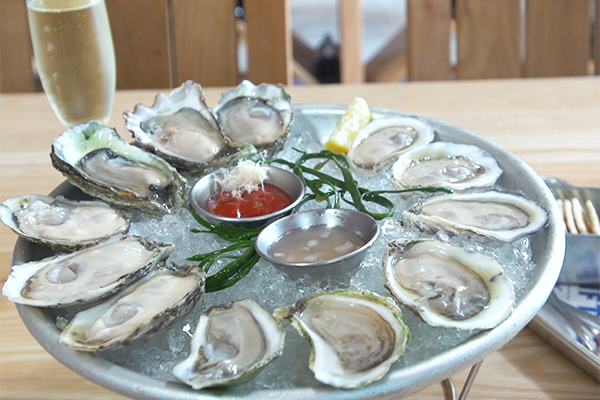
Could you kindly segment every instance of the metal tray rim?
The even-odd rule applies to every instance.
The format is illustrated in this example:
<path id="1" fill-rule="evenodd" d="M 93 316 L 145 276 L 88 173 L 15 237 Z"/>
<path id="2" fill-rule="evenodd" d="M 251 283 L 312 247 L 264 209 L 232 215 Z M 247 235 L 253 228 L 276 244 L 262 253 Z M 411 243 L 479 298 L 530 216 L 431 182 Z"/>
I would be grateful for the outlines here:
<path id="1" fill-rule="evenodd" d="M 372 399 L 389 399 L 407 396 L 444 379 L 482 360 L 488 355 L 502 347 L 532 320 L 547 299 L 559 276 L 565 251 L 565 234 L 560 224 L 551 223 L 544 229 L 549 245 L 535 269 L 543 268 L 543 273 L 522 298 L 512 315 L 495 329 L 481 332 L 454 348 L 441 353 L 417 365 L 391 372 L 380 381 L 357 390 L 341 390 L 325 387 L 230 392 L 221 390 L 195 391 L 183 384 L 161 381 L 118 366 L 93 355 L 68 349 L 57 343 L 58 330 L 41 309 L 27 306 L 16 305 L 24 323 L 34 337 L 52 356 L 75 372 L 98 384 L 123 395 L 136 399 L 177 400 L 242 399 L 312 399 L 319 398 L 331 400 Z M 439 120 L 394 110 L 372 107 L 373 114 L 411 116 L 424 119 L 436 126 L 450 131 L 454 131 L 492 152 L 502 163 L 514 165 L 520 179 L 527 181 L 528 195 L 535 194 L 550 213 L 551 221 L 556 221 L 560 213 L 550 191 L 539 176 L 524 162 L 510 152 L 491 141 L 472 132 Z M 342 114 L 348 105 L 316 104 L 294 105 L 295 112 L 302 114 Z M 13 264 L 22 262 L 25 239 L 18 239 L 13 256 Z M 55 189 L 54 195 L 70 185 L 66 182 Z"/>

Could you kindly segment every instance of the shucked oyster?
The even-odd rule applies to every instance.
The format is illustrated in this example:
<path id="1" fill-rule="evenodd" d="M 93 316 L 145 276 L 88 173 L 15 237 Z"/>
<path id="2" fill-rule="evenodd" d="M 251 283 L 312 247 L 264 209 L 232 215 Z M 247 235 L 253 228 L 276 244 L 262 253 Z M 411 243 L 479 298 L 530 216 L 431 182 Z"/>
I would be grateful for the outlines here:
<path id="1" fill-rule="evenodd" d="M 187 198 L 187 181 L 175 169 L 162 159 L 139 148 L 128 144 L 113 129 L 103 125 L 96 120 L 85 123 L 77 124 L 67 129 L 53 142 L 51 156 L 53 166 L 67 177 L 72 184 L 78 187 L 86 193 L 112 204 L 137 208 L 152 214 L 159 215 L 172 212 L 184 206 Z"/>
<path id="2" fill-rule="evenodd" d="M 33 195 L 26 195 L 6 200 L 0 206 L 0 217 L 3 223 L 24 238 L 37 243 L 45 244 L 57 249 L 75 249 L 93 245 L 101 241 L 106 240 L 113 236 L 126 233 L 129 228 L 129 221 L 126 215 L 102 202 L 96 201 L 73 201 L 62 198 L 54 198 L 49 196 Z"/>
<path id="3" fill-rule="evenodd" d="M 293 111 L 289 96 L 285 91 L 282 85 L 276 84 L 263 83 L 257 86 L 248 81 L 244 81 L 230 92 L 224 93 L 220 101 L 213 109 L 223 129 L 223 133 L 233 141 L 250 143 L 265 156 L 269 157 L 281 148 L 290 130 L 293 119 Z"/>
<path id="4" fill-rule="evenodd" d="M 111 295 L 123 287 L 143 276 L 172 253 L 174 246 L 137 237 L 127 237 L 120 239 L 114 239 L 79 251 L 14 266 L 3 288 L 3 294 L 13 302 L 40 307 L 63 307 L 95 301 Z"/>
<path id="5" fill-rule="evenodd" d="M 401 154 L 413 147 L 433 141 L 434 137 L 434 128 L 426 122 L 411 117 L 377 118 L 360 130 L 351 143 L 348 154 L 348 159 L 353 167 L 369 174 L 375 173 L 392 162 Z"/>
<path id="6" fill-rule="evenodd" d="M 493 191 L 466 194 L 456 194 L 433 197 L 412 206 L 402 212 L 403 223 L 408 226 L 415 226 L 425 231 L 436 231 L 440 229 L 456 234 L 470 232 L 505 241 L 513 241 L 543 228 L 548 223 L 548 214 L 546 210 L 537 204 L 518 195 Z"/>
<path id="7" fill-rule="evenodd" d="M 423 320 L 430 325 L 457 328 L 465 330 L 494 328 L 511 314 L 515 298 L 512 281 L 503 273 L 503 269 L 495 260 L 483 255 L 469 252 L 461 248 L 431 239 L 408 241 L 402 239 L 391 242 L 386 248 L 383 263 L 386 286 L 399 301 L 420 315 Z"/>
<path id="8" fill-rule="evenodd" d="M 285 333 L 277 321 L 267 312 L 252 300 L 246 299 L 212 307 L 200 317 L 191 342 L 191 351 L 188 358 L 176 365 L 173 371 L 176 377 L 197 389 L 216 386 L 228 386 L 241 384 L 253 378 L 269 363 L 279 356 L 283 350 Z"/>
<path id="9" fill-rule="evenodd" d="M 431 186 L 437 186 L 455 190 L 463 190 L 471 188 L 492 186 L 502 174 L 502 170 L 493 156 L 486 151 L 476 146 L 449 142 L 436 142 L 426 145 L 415 147 L 400 156 L 393 166 L 392 179 L 394 185 L 402 189 Z"/>
<path id="10" fill-rule="evenodd" d="M 189 312 L 204 292 L 205 271 L 196 266 L 186 266 L 177 270 L 163 267 L 157 268 L 119 294 L 96 306 L 77 313 L 60 334 L 59 340 L 61 344 L 73 349 L 83 351 L 95 351 L 110 348 L 127 343 L 147 334 L 152 333 L 170 324 L 183 315 Z"/>
<path id="11" fill-rule="evenodd" d="M 410 332 L 401 319 L 401 311 L 393 299 L 365 291 L 338 290 L 328 293 L 319 293 L 305 297 L 293 305 L 276 309 L 274 313 L 276 318 L 288 320 L 302 337 L 310 341 L 312 349 L 309 365 L 317 380 L 329 385 L 340 388 L 356 388 L 361 387 L 381 378 L 387 373 L 391 365 L 401 356 L 410 337 Z"/>
<path id="12" fill-rule="evenodd" d="M 140 104 L 136 105 L 133 112 L 125 112 L 124 117 L 126 121 L 125 127 L 132 132 L 135 139 L 143 148 L 157 154 L 179 168 L 184 169 L 195 175 L 201 174 L 206 168 L 230 165 L 241 158 L 247 157 L 255 153 L 256 149 L 249 143 L 234 143 L 224 136 L 219 124 L 207 105 L 200 85 L 191 81 L 186 81 L 179 87 L 171 91 L 168 95 L 158 94 L 153 105 L 149 107 Z"/>

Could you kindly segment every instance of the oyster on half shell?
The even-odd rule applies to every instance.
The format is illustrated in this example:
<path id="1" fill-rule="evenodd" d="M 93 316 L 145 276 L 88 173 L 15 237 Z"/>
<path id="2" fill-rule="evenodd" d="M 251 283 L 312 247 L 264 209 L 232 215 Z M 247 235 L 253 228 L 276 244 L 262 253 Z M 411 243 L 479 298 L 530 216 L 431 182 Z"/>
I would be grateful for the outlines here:
<path id="1" fill-rule="evenodd" d="M 401 155 L 393 165 L 392 178 L 394 185 L 401 189 L 434 186 L 442 187 L 459 191 L 473 188 L 486 187 L 494 185 L 503 172 L 494 157 L 486 151 L 476 146 L 449 142 L 436 142 L 415 147 Z"/>
<path id="2" fill-rule="evenodd" d="M 77 124 L 67 129 L 53 142 L 51 156 L 53 166 L 65 175 L 71 183 L 90 195 L 114 205 L 136 208 L 155 215 L 161 215 L 175 211 L 186 204 L 188 193 L 187 180 L 162 158 L 127 143 L 119 136 L 115 130 L 104 125 L 97 121 L 91 121 L 86 123 Z"/>
<path id="3" fill-rule="evenodd" d="M 141 147 L 160 156 L 176 167 L 189 171 L 192 175 L 199 175 L 209 168 L 231 165 L 240 159 L 248 157 L 256 153 L 256 149 L 249 143 L 235 143 L 223 135 L 220 125 L 206 103 L 201 86 L 193 81 L 186 81 L 180 86 L 172 90 L 168 95 L 158 94 L 152 106 L 136 105 L 133 112 L 124 112 L 125 126 L 132 134 Z"/>
<path id="4" fill-rule="evenodd" d="M 0 218 L 2 222 L 20 236 L 31 241 L 47 245 L 59 250 L 70 249 L 77 249 L 93 245 L 117 235 L 124 234 L 129 230 L 129 219 L 127 215 L 100 201 L 77 201 L 32 194 L 9 199 L 0 204 Z"/>
<path id="5" fill-rule="evenodd" d="M 433 141 L 435 135 L 433 127 L 426 122 L 412 117 L 389 117 L 374 120 L 361 129 L 354 138 L 349 148 L 348 159 L 353 167 L 368 174 L 373 174 L 387 166 L 401 154 L 413 147 Z"/>
<path id="6" fill-rule="evenodd" d="M 282 85 L 278 84 L 263 83 L 257 86 L 246 80 L 232 90 L 223 94 L 221 100 L 213 107 L 213 111 L 216 115 L 225 135 L 235 142 L 251 143 L 264 157 L 269 157 L 281 148 L 290 130 L 293 119 L 293 110 L 291 104 L 290 97 L 285 91 Z"/>
<path id="7" fill-rule="evenodd" d="M 175 250 L 173 245 L 148 240 L 144 238 L 130 236 L 103 242 L 95 246 L 74 252 L 14 266 L 2 290 L 3 294 L 10 300 L 17 303 L 41 307 L 63 307 L 88 303 L 107 297 L 146 274 L 160 262 L 168 257 Z"/>
<path id="8" fill-rule="evenodd" d="M 504 241 L 513 241 L 539 230 L 546 226 L 549 220 L 548 213 L 544 208 L 532 201 L 518 195 L 494 191 L 438 196 L 427 199 L 410 207 L 402 212 L 402 222 L 408 226 L 414 226 L 425 231 L 434 233 L 440 229 L 453 234 L 458 234 L 470 232 Z"/>
<path id="9" fill-rule="evenodd" d="M 268 364 L 282 353 L 286 334 L 276 319 L 252 300 L 246 299 L 212 307 L 199 318 L 191 343 L 191 352 L 187 358 L 175 366 L 173 373 L 178 378 L 196 389 L 208 387 L 239 385 L 253 378 Z"/>
<path id="10" fill-rule="evenodd" d="M 403 353 L 411 334 L 401 318 L 401 310 L 392 298 L 384 297 L 368 291 L 337 290 L 329 293 L 319 293 L 308 296 L 298 301 L 293 305 L 275 309 L 275 318 L 288 320 L 301 336 L 308 340 L 312 346 L 309 367 L 314 373 L 316 379 L 326 384 L 340 388 L 356 388 L 364 386 L 383 377 L 392 365 Z"/>
<path id="11" fill-rule="evenodd" d="M 431 239 L 406 240 L 401 239 L 389 243 L 385 250 L 383 264 L 386 286 L 399 301 L 417 313 L 428 325 L 456 328 L 464 330 L 483 329 L 490 329 L 501 323 L 512 313 L 515 297 L 512 281 L 505 275 L 501 266 L 493 259 L 483 255 L 466 251 L 462 248 Z"/>
<path id="12" fill-rule="evenodd" d="M 64 346 L 81 351 L 96 351 L 118 346 L 159 330 L 167 326 L 191 310 L 204 292 L 206 274 L 200 267 L 187 265 L 176 269 L 162 267 L 156 268 L 141 279 L 113 297 L 98 305 L 77 313 L 60 334 L 59 341 Z"/>

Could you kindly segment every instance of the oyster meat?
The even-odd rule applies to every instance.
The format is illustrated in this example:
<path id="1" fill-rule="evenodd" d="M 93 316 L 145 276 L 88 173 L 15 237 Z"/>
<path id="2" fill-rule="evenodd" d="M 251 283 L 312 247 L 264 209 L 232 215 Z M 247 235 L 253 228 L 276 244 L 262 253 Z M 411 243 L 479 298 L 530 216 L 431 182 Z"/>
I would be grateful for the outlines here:
<path id="1" fill-rule="evenodd" d="M 263 83 L 257 86 L 246 80 L 231 91 L 224 93 L 218 104 L 213 107 L 213 111 L 217 116 L 225 135 L 235 142 L 252 143 L 261 154 L 269 157 L 281 148 L 290 130 L 293 119 L 293 111 L 289 96 L 285 91 L 282 85 L 277 84 Z"/>
<path id="2" fill-rule="evenodd" d="M 360 130 L 353 140 L 349 148 L 348 159 L 354 168 L 370 174 L 375 173 L 391 163 L 401 154 L 413 147 L 433 141 L 434 137 L 434 130 L 432 126 L 425 122 L 416 118 L 408 117 L 388 117 L 374 120 Z"/>
<path id="3" fill-rule="evenodd" d="M 387 287 L 397 300 L 417 313 L 428 325 L 455 328 L 464 330 L 483 329 L 490 329 L 501 323 L 512 313 L 515 297 L 512 281 L 505 275 L 501 266 L 492 258 L 432 239 L 407 240 L 401 239 L 388 243 L 383 259 L 383 266 Z"/>
<path id="4" fill-rule="evenodd" d="M 91 302 L 110 296 L 126 285 L 142 277 L 161 261 L 167 258 L 174 249 L 174 245 L 151 241 L 144 238 L 130 236 L 103 242 L 95 246 L 74 252 L 14 266 L 3 288 L 3 294 L 13 302 L 40 307 L 63 307 Z"/>
<path id="5" fill-rule="evenodd" d="M 311 343 L 312 349 L 309 365 L 317 380 L 329 385 L 340 388 L 356 388 L 361 387 L 381 378 L 386 374 L 393 363 L 401 356 L 410 337 L 410 332 L 401 319 L 401 311 L 394 300 L 368 291 L 337 290 L 329 293 L 319 293 L 308 296 L 298 301 L 293 305 L 276 309 L 274 313 L 276 318 L 288 320 L 301 335 Z"/>
<path id="6" fill-rule="evenodd" d="M 47 245 L 60 250 L 81 248 L 93 245 L 117 235 L 124 234 L 128 231 L 130 222 L 128 216 L 104 203 L 97 201 L 76 201 L 39 195 L 25 195 L 6 200 L 0 206 L 0 217 L 3 223 L 20 236 L 31 241 Z"/>
<path id="7" fill-rule="evenodd" d="M 175 169 L 161 158 L 125 142 L 114 129 L 108 127 L 95 120 L 85 123 L 77 124 L 67 129 L 53 142 L 51 156 L 53 166 L 67 177 L 71 183 L 90 195 L 112 204 L 136 208 L 155 215 L 161 215 L 175 211 L 186 204 L 188 193 L 187 181 Z"/>
<path id="8" fill-rule="evenodd" d="M 402 222 L 408 226 L 415 226 L 422 230 L 434 233 L 440 229 L 453 234 L 458 234 L 470 232 L 508 242 L 515 240 L 537 231 L 546 226 L 549 220 L 548 213 L 543 207 L 519 195 L 493 191 L 464 194 L 456 194 L 433 197 L 412 206 L 402 212 Z"/>
<path id="9" fill-rule="evenodd" d="M 195 175 L 201 174 L 208 168 L 230 165 L 239 159 L 251 156 L 257 150 L 249 143 L 233 143 L 222 134 L 221 127 L 207 105 L 200 85 L 192 81 L 186 81 L 179 87 L 172 90 L 168 95 L 158 94 L 152 106 L 148 107 L 140 104 L 136 105 L 133 112 L 125 112 L 124 117 L 126 121 L 125 127 L 132 132 L 133 136 L 142 148 L 157 154 L 176 167 L 186 170 Z"/>
<path id="10" fill-rule="evenodd" d="M 176 377 L 197 389 L 216 386 L 229 386 L 241 384 L 253 378 L 269 363 L 279 356 L 283 350 L 285 333 L 277 320 L 252 300 L 245 299 L 212 307 L 200 317 L 191 342 L 191 351 L 188 358 L 176 365 L 173 372 Z"/>
<path id="11" fill-rule="evenodd" d="M 392 180 L 395 186 L 402 189 L 432 186 L 438 186 L 458 191 L 478 187 L 485 187 L 494 185 L 503 172 L 494 157 L 486 151 L 476 146 L 449 142 L 436 142 L 426 145 L 415 147 L 401 155 L 394 164 L 392 174 Z"/>
<path id="12" fill-rule="evenodd" d="M 185 266 L 176 270 L 164 267 L 155 268 L 144 277 L 115 296 L 100 304 L 76 314 L 59 336 L 59 342 L 66 347 L 81 351 L 96 351 L 111 348 L 134 340 L 144 335 L 152 333 L 169 325 L 180 317 L 189 312 L 204 292 L 204 285 L 206 277 L 205 271 L 196 266 Z"/>

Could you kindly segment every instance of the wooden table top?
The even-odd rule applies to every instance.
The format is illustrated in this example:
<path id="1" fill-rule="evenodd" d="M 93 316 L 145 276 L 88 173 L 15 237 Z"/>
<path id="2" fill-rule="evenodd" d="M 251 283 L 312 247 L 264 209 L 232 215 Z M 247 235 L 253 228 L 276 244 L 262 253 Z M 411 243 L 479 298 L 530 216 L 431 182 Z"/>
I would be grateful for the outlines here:
<path id="1" fill-rule="evenodd" d="M 297 86 L 288 88 L 294 103 L 330 103 L 347 104 L 356 96 L 364 97 L 370 106 L 401 110 L 443 120 L 475 132 L 507 148 L 527 163 L 540 175 L 561 177 L 577 185 L 600 187 L 600 77 L 595 77 L 568 78 L 342 85 Z M 486 358 L 470 396 L 474 399 L 599 399 L 600 384 L 526 327 L 503 348 Z M 0 200 L 29 193 L 47 194 L 64 180 L 63 176 L 52 168 L 48 154 L 51 143 L 63 130 L 43 94 L 0 94 Z M 21 321 L 13 304 L 3 297 L 0 301 L 0 399 L 59 400 L 77 399 L 98 400 L 116 400 L 124 397 L 89 382 L 53 359 L 31 336 Z M 169 90 L 121 91 L 117 93 L 110 125 L 115 127 L 126 139 L 131 136 L 123 127 L 122 110 L 132 110 L 135 103 L 152 104 L 155 94 Z M 3 224 L 0 228 L 0 282 L 4 283 L 10 271 L 12 251 L 17 236 Z M 409 399 L 443 399 L 442 385 L 437 384 L 413 395 Z M 205 93 L 209 104 L 215 104 L 224 90 L 217 88 L 206 88 Z M 454 380 L 459 390 L 468 375 L 466 370 L 455 375 Z"/>

